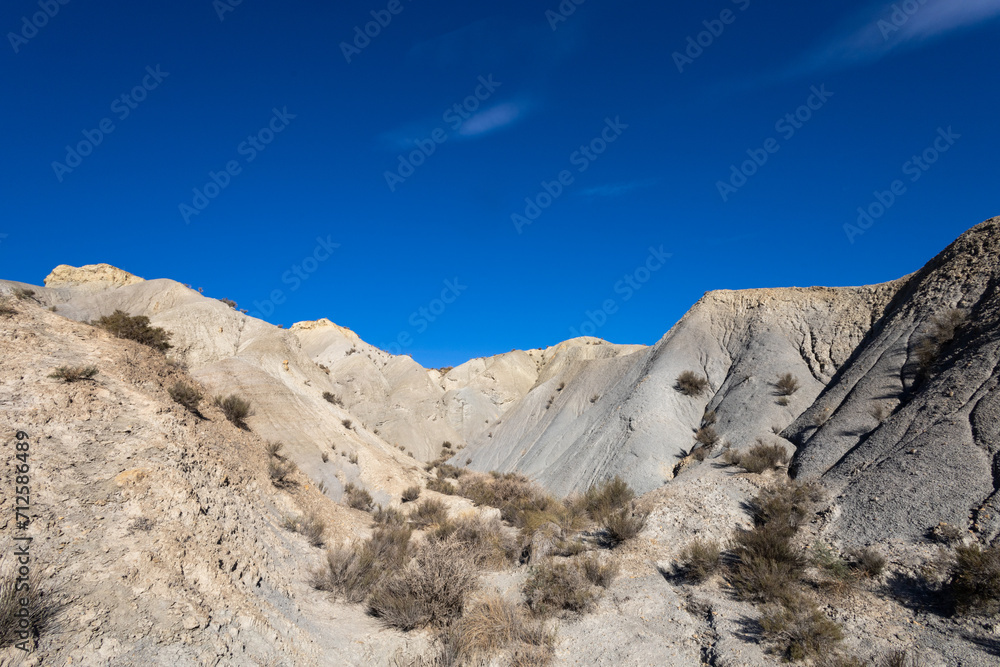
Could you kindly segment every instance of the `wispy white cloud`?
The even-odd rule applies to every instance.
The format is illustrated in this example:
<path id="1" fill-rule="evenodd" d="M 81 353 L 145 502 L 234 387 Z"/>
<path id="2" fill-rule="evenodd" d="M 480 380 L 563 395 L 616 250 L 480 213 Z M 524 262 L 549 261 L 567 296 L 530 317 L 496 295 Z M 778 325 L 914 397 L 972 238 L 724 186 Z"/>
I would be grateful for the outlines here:
<path id="1" fill-rule="evenodd" d="M 785 72 L 785 77 L 826 70 L 837 70 L 865 64 L 880 59 L 892 51 L 917 47 L 937 39 L 943 38 L 957 31 L 1000 18 L 1000 0 L 927 0 L 923 3 L 918 0 L 879 5 L 850 23 L 849 27 L 807 54 Z"/>
<path id="2" fill-rule="evenodd" d="M 465 137 L 473 137 L 487 134 L 512 124 L 521 118 L 528 110 L 529 104 L 509 102 L 497 105 L 474 115 L 464 122 L 457 131 L 459 135 Z"/>
<path id="3" fill-rule="evenodd" d="M 579 191 L 581 196 L 615 197 L 620 196 L 639 189 L 650 187 L 656 184 L 659 179 L 654 178 L 639 180 L 630 182 L 600 185 Z"/>

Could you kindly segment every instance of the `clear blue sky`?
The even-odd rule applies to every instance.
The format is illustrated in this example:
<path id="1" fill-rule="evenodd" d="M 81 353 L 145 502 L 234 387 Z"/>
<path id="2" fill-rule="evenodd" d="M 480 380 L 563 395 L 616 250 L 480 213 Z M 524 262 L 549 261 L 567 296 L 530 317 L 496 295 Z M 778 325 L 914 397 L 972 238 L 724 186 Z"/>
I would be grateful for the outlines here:
<path id="1" fill-rule="evenodd" d="M 907 0 L 896 13 L 889 2 L 802 3 L 789 0 L 722 0 L 677 8 L 674 3 L 571 1 L 532 2 L 480 3 L 417 0 L 266 3 L 201 0 L 160 3 L 11 0 L 0 11 L 4 141 L 0 170 L 0 256 L 3 278 L 39 283 L 56 264 L 110 263 L 147 278 L 170 277 L 260 313 L 280 290 L 268 321 L 285 324 L 328 316 L 374 344 L 411 354 L 426 366 L 453 365 L 474 356 L 553 344 L 581 331 L 622 343 L 654 343 L 707 289 L 860 284 L 889 280 L 915 270 L 968 227 L 1000 212 L 997 196 L 1000 0 Z M 846 231 L 862 207 L 876 213 L 862 234 Z M 602 326 L 584 327 L 588 310 Z"/>

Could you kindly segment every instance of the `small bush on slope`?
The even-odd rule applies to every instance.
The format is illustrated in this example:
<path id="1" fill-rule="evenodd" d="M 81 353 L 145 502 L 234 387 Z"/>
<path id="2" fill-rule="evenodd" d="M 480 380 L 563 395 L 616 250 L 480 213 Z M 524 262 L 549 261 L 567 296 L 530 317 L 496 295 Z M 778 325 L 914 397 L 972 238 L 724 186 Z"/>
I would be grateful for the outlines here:
<path id="1" fill-rule="evenodd" d="M 587 579 L 581 568 L 575 562 L 550 560 L 534 568 L 523 589 L 529 606 L 537 615 L 543 616 L 577 614 L 589 611 L 594 605 L 598 596 L 596 591 Z"/>
<path id="2" fill-rule="evenodd" d="M 978 613 L 987 614 L 995 614 L 1000 608 L 1000 545 L 983 549 L 977 544 L 970 546 L 958 546 L 955 551 L 955 561 L 950 578 L 944 589 L 950 597 L 956 612 L 960 614 Z"/>
<path id="3" fill-rule="evenodd" d="M 675 389 L 687 396 L 694 397 L 702 395 L 709 385 L 708 380 L 704 377 L 697 374 L 692 371 L 684 371 L 677 377 L 675 385 Z"/>
<path id="4" fill-rule="evenodd" d="M 216 396 L 212 404 L 221 410 L 228 421 L 238 428 L 245 430 L 250 430 L 245 421 L 245 419 L 253 415 L 252 405 L 249 401 L 236 394 L 230 394 L 228 397 Z"/>
<path id="5" fill-rule="evenodd" d="M 168 391 L 171 399 L 195 415 L 199 415 L 199 405 L 203 397 L 202 393 L 194 386 L 178 380 Z"/>
<path id="6" fill-rule="evenodd" d="M 82 366 L 78 367 L 60 367 L 55 369 L 53 373 L 49 375 L 50 378 L 61 380 L 67 383 L 91 379 L 98 373 L 98 369 L 94 366 Z"/>
<path id="7" fill-rule="evenodd" d="M 366 490 L 351 483 L 349 483 L 344 486 L 343 500 L 346 505 L 354 509 L 366 512 L 371 511 L 374 507 L 373 499 L 370 493 Z"/>
<path id="8" fill-rule="evenodd" d="M 313 584 L 315 588 L 337 594 L 347 601 L 356 603 L 364 601 L 372 591 L 386 576 L 404 567 L 411 556 L 410 537 L 410 528 L 400 527 L 377 528 L 372 537 L 363 542 L 331 549 L 327 552 L 327 563 L 325 569 L 313 574 Z"/>
<path id="9" fill-rule="evenodd" d="M 680 572 L 688 579 L 694 582 L 701 582 L 706 580 L 720 568 L 722 548 L 719 543 L 713 540 L 706 540 L 696 539 L 685 547 L 679 554 Z"/>
<path id="10" fill-rule="evenodd" d="M 168 342 L 171 334 L 159 327 L 149 327 L 149 317 L 140 315 L 132 316 L 121 310 L 117 310 L 111 315 L 105 316 L 92 323 L 119 338 L 132 340 L 160 351 L 165 351 L 172 347 Z"/>

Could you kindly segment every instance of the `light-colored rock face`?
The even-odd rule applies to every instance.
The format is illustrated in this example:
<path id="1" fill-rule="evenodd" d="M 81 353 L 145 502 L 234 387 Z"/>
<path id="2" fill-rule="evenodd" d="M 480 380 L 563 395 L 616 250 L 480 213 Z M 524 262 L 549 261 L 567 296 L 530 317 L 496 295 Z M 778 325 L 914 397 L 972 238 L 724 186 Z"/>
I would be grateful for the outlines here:
<path id="1" fill-rule="evenodd" d="M 103 263 L 78 267 L 66 265 L 57 266 L 44 280 L 45 286 L 50 288 L 73 287 L 79 287 L 84 286 L 94 290 L 108 289 L 130 285 L 143 282 L 143 279 L 108 264 Z"/>

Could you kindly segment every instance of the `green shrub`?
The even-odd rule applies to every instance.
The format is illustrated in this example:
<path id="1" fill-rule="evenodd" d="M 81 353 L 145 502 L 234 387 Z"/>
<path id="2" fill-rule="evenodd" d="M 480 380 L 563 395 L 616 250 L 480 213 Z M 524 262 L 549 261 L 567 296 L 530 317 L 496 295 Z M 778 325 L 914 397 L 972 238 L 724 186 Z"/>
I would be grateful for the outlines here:
<path id="1" fill-rule="evenodd" d="M 312 583 L 315 588 L 339 595 L 349 602 L 358 603 L 364 601 L 378 584 L 391 573 L 402 569 L 411 556 L 410 539 L 411 531 L 404 527 L 386 527 L 377 529 L 369 540 L 346 547 L 340 547 L 328 550 L 326 568 L 314 573 Z"/>
<path id="2" fill-rule="evenodd" d="M 194 414 L 199 414 L 199 405 L 204 396 L 195 386 L 179 381 L 169 387 L 168 392 L 172 400 Z"/>
<path id="3" fill-rule="evenodd" d="M 685 547 L 679 554 L 680 570 L 685 577 L 694 582 L 701 582 L 706 580 L 714 574 L 720 567 L 722 549 L 720 544 L 714 540 L 708 540 L 696 539 Z"/>
<path id="4" fill-rule="evenodd" d="M 94 366 L 80 366 L 78 367 L 60 367 L 55 369 L 53 373 L 49 375 L 50 378 L 61 380 L 68 383 L 85 380 L 90 380 L 98 373 L 98 369 Z"/>
<path id="5" fill-rule="evenodd" d="M 374 508 L 373 499 L 370 493 L 366 490 L 351 483 L 344 485 L 343 496 L 343 500 L 346 505 L 354 509 L 367 512 Z"/>
<path id="6" fill-rule="evenodd" d="M 677 377 L 675 385 L 675 389 L 687 396 L 694 397 L 702 395 L 709 385 L 708 379 L 691 371 L 684 371 Z"/>
<path id="7" fill-rule="evenodd" d="M 419 486 L 414 485 L 414 486 L 409 487 L 403 491 L 401 498 L 403 502 L 411 502 L 416 500 L 420 497 L 421 490 Z"/>
<path id="8" fill-rule="evenodd" d="M 541 616 L 548 616 L 556 614 L 578 614 L 591 610 L 598 596 L 594 588 L 589 582 L 580 567 L 575 563 L 549 560 L 534 568 L 524 586 L 524 591 L 528 604 L 532 611 Z"/>
<path id="9" fill-rule="evenodd" d="M 430 542 L 421 547 L 413 561 L 400 571 L 395 571 L 375 586 L 368 601 L 370 612 L 387 625 L 405 631 L 420 627 L 444 627 L 461 616 L 467 596 L 477 587 L 478 574 L 464 557 L 460 548 L 448 542 Z"/>
<path id="10" fill-rule="evenodd" d="M 149 317 L 140 315 L 132 316 L 121 310 L 117 310 L 111 315 L 102 317 L 92 324 L 104 329 L 113 335 L 119 338 L 132 340 L 160 351 L 165 351 L 172 347 L 168 342 L 171 334 L 159 327 L 149 327 Z"/>
<path id="11" fill-rule="evenodd" d="M 252 405 L 249 401 L 238 395 L 231 393 L 228 397 L 216 396 L 212 404 L 221 410 L 228 421 L 238 428 L 245 430 L 250 430 L 245 421 L 245 419 L 253 415 Z"/>
<path id="12" fill-rule="evenodd" d="M 977 543 L 970 546 L 958 546 L 955 550 L 955 560 L 950 579 L 946 585 L 945 590 L 952 600 L 956 612 L 960 614 L 994 614 L 1000 611 L 1000 545 L 982 549 Z"/>

